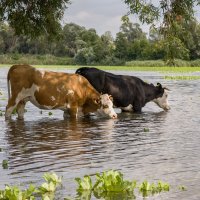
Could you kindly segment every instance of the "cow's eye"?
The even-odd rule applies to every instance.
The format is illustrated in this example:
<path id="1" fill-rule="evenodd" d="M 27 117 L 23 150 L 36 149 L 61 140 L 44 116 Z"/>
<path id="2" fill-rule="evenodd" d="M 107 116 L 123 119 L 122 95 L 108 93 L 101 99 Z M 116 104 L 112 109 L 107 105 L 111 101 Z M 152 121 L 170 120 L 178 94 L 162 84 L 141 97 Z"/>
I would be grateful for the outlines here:
<path id="1" fill-rule="evenodd" d="M 107 105 L 103 105 L 103 109 L 109 108 L 109 106 Z"/>

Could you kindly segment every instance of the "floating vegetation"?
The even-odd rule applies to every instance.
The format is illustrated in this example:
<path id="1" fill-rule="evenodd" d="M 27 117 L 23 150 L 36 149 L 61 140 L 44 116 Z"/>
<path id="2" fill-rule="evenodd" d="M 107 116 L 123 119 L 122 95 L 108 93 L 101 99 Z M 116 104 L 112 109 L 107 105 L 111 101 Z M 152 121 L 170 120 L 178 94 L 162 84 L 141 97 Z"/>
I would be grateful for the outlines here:
<path id="1" fill-rule="evenodd" d="M 21 190 L 16 186 L 7 186 L 6 185 L 5 190 L 0 190 L 0 199 L 5 200 L 33 200 L 36 198 L 33 195 L 36 191 L 35 187 L 32 185 L 30 185 L 29 188 L 23 191 Z"/>
<path id="2" fill-rule="evenodd" d="M 92 184 L 92 180 L 90 176 L 84 176 L 83 179 L 78 178 L 74 179 L 78 182 L 77 194 L 80 198 L 81 199 L 87 199 L 89 200 L 92 194 L 98 199 L 100 198 L 119 199 L 129 199 L 133 199 L 135 198 L 134 193 L 133 193 L 136 186 L 136 181 L 130 181 L 124 180 L 122 172 L 111 170 L 102 173 L 102 175 L 101 176 L 98 172 L 96 175 L 96 180 L 94 184 Z"/>
<path id="3" fill-rule="evenodd" d="M 159 193 L 163 191 L 169 191 L 170 187 L 171 186 L 167 183 L 161 182 L 163 181 L 158 181 L 157 185 L 153 183 L 151 185 L 149 182 L 145 181 L 139 186 L 139 190 L 141 194 L 142 192 L 142 196 L 145 197 L 149 196 L 150 194 L 153 195 Z"/>
<path id="4" fill-rule="evenodd" d="M 38 189 L 38 193 L 43 197 L 41 198 L 46 200 L 50 199 L 54 199 L 54 196 L 57 186 L 61 184 L 62 180 L 62 178 L 57 176 L 55 173 L 46 173 L 43 175 L 43 179 L 44 178 L 46 182 L 41 185 Z"/>
<path id="5" fill-rule="evenodd" d="M 24 190 L 22 190 L 18 187 L 16 186 L 10 187 L 12 186 L 6 186 L 4 190 L 0 190 L 0 199 L 5 200 L 34 200 L 39 197 L 43 198 L 41 199 L 44 200 L 53 200 L 56 189 L 59 184 L 61 184 L 61 178 L 59 177 L 54 173 L 45 173 L 43 177 L 46 181 L 45 183 L 44 183 L 38 188 L 31 184 L 28 189 Z"/>
<path id="6" fill-rule="evenodd" d="M 122 173 L 118 171 L 111 170 L 103 172 L 102 174 L 97 173 L 96 178 L 93 185 L 92 176 L 86 175 L 82 178 L 74 178 L 78 184 L 77 190 L 77 194 L 76 198 L 64 198 L 64 200 L 68 200 L 77 199 L 91 200 L 93 196 L 98 199 L 110 199 L 121 200 L 128 199 L 126 200 L 136 199 L 136 196 L 134 195 L 134 191 L 136 188 L 141 195 L 145 197 L 163 192 L 166 192 L 170 190 L 170 185 L 161 181 L 158 181 L 157 184 L 153 183 L 150 183 L 146 180 L 139 184 L 135 181 L 131 181 L 125 180 Z M 22 190 L 16 186 L 6 186 L 4 190 L 0 190 L 0 199 L 5 200 L 12 200 L 10 199 L 17 200 L 36 200 L 34 199 L 51 200 L 55 199 L 55 193 L 58 186 L 61 185 L 62 178 L 57 176 L 55 173 L 45 173 L 43 176 L 45 182 L 41 184 L 38 188 L 31 184 L 26 190 Z M 185 190 L 185 186 L 179 186 L 179 190 Z"/>
<path id="7" fill-rule="evenodd" d="M 200 76 L 165 76 L 164 79 L 169 80 L 199 80 L 200 78 Z"/>
<path id="8" fill-rule="evenodd" d="M 4 160 L 3 159 L 2 164 L 3 169 L 8 169 L 8 160 Z"/>
<path id="9" fill-rule="evenodd" d="M 12 112 L 13 115 L 16 115 L 17 113 L 17 108 L 15 108 Z"/>
<path id="10" fill-rule="evenodd" d="M 181 185 L 177 188 L 182 191 L 186 191 L 187 190 L 185 186 Z"/>
<path id="11" fill-rule="evenodd" d="M 159 193 L 169 191 L 170 187 L 168 183 L 165 183 L 159 180 L 157 184 L 154 183 L 150 184 L 149 182 L 145 181 L 138 185 L 136 181 L 132 181 L 124 180 L 122 172 L 111 170 L 108 171 L 104 172 L 101 175 L 97 173 L 95 182 L 92 185 L 92 180 L 90 176 L 86 176 L 85 175 L 83 179 L 78 178 L 74 179 L 78 182 L 77 194 L 80 198 L 81 199 L 90 199 L 89 197 L 93 194 L 97 199 L 101 198 L 116 199 L 135 199 L 134 190 L 137 188 L 141 194 L 145 197 Z M 114 198 L 114 196 L 118 197 L 119 198 Z"/>
<path id="12" fill-rule="evenodd" d="M 149 128 L 144 128 L 144 132 L 149 132 Z"/>
<path id="13" fill-rule="evenodd" d="M 54 114 L 51 112 L 48 113 L 49 117 L 50 116 Z"/>

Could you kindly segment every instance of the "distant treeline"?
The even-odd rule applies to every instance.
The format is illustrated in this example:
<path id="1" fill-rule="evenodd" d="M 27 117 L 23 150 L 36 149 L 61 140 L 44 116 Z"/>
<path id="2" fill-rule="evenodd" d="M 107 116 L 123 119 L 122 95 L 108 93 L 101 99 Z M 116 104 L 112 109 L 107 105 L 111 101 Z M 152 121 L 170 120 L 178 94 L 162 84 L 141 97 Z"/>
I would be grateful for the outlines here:
<path id="1" fill-rule="evenodd" d="M 1 58 L 0 63 L 10 63 L 14 61 L 18 62 L 18 61 L 30 64 L 36 64 L 34 60 L 31 63 L 30 54 L 35 59 L 40 61 L 45 64 L 94 65 L 123 65 L 127 62 L 141 60 L 165 60 L 167 52 L 168 45 L 162 37 L 158 30 L 152 28 L 148 37 L 142 30 L 139 24 L 129 22 L 123 22 L 120 28 L 120 32 L 117 33 L 114 39 L 109 31 L 100 36 L 97 34 L 95 29 L 87 29 L 76 24 L 71 23 L 64 26 L 60 31 L 59 37 L 52 39 L 44 35 L 34 39 L 26 36 L 15 36 L 14 31 L 7 25 L 3 23 L 0 24 L 0 54 Z M 175 54 L 177 59 L 182 59 L 190 61 L 200 59 L 200 26 L 198 22 L 195 20 L 185 24 L 184 29 L 176 33 L 179 37 L 180 51 L 176 50 Z"/>

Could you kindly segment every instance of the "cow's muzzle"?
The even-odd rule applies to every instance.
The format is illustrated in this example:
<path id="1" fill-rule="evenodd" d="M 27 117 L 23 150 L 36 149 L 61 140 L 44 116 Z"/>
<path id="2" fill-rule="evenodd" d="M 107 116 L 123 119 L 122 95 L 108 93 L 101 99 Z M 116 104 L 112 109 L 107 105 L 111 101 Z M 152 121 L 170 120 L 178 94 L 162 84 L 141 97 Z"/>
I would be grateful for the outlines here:
<path id="1" fill-rule="evenodd" d="M 113 119 L 117 119 L 117 114 L 113 114 L 111 118 Z"/>

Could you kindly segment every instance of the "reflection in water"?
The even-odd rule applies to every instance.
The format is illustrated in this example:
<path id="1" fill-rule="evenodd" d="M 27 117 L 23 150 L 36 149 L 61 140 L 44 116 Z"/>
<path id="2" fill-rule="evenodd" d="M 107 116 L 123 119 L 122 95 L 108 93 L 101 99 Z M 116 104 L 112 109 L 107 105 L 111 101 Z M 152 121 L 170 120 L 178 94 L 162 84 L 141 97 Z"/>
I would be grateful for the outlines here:
<path id="1" fill-rule="evenodd" d="M 13 158 L 12 163 L 10 163 L 10 168 L 13 169 L 19 168 L 23 165 L 27 165 L 21 169 L 23 174 L 25 170 L 44 168 L 45 166 L 45 172 L 48 167 L 59 164 L 61 159 L 66 159 L 67 163 L 62 163 L 59 169 L 69 166 L 69 163 L 73 163 L 74 166 L 81 165 L 86 165 L 90 162 L 90 158 L 82 156 L 80 155 L 90 154 L 94 154 L 97 148 L 90 148 L 94 143 L 100 141 L 104 137 L 104 142 L 108 140 L 109 142 L 109 137 L 111 137 L 114 120 L 108 120 L 102 125 L 101 123 L 97 123 L 96 120 L 82 119 L 78 121 L 74 120 L 67 121 L 61 120 L 48 120 L 40 121 L 29 122 L 23 121 L 15 121 L 8 123 L 7 128 L 7 140 L 9 145 L 9 149 L 14 149 L 10 154 L 10 158 Z M 72 159 L 75 157 L 80 159 Z M 38 163 L 37 167 L 34 165 Z M 92 132 L 90 131 L 92 126 Z M 19 163 L 19 159 L 22 161 Z M 106 128 L 105 130 L 102 126 Z"/>
<path id="2" fill-rule="evenodd" d="M 142 114 L 124 113 L 118 113 L 119 118 L 115 120 L 98 118 L 94 116 L 87 118 L 80 118 L 77 120 L 63 120 L 60 113 L 55 112 L 52 117 L 40 113 L 34 106 L 28 105 L 24 121 L 14 120 L 9 122 L 5 122 L 3 117 L 0 117 L 0 148 L 3 148 L 3 152 L 0 152 L 0 162 L 4 159 L 9 160 L 9 170 L 0 169 L 1 178 L 0 181 L 0 188 L 3 188 L 4 184 L 15 184 L 24 183 L 25 185 L 32 182 L 38 185 L 42 182 L 42 176 L 44 172 L 51 171 L 56 172 L 59 176 L 63 176 L 63 188 L 60 189 L 58 196 L 61 197 L 71 195 L 76 195 L 76 184 L 74 180 L 75 177 L 82 177 L 87 174 L 94 175 L 95 173 L 110 169 L 116 169 L 122 171 L 126 179 L 131 180 L 135 179 L 141 182 L 146 179 L 150 182 L 155 182 L 161 179 L 162 180 L 170 183 L 174 189 L 168 193 L 164 193 L 160 195 L 152 197 L 152 199 L 199 199 L 200 161 L 200 136 L 198 128 L 200 123 L 199 115 L 200 111 L 199 103 L 200 101 L 199 91 L 200 85 L 199 81 L 177 81 L 161 80 L 160 76 L 151 76 L 145 79 L 154 82 L 160 82 L 169 87 L 172 91 L 168 98 L 172 109 L 168 112 L 162 111 L 153 104 L 147 104 L 144 108 Z M 184 192 L 178 191 L 177 185 L 185 185 L 188 190 Z M 6 80 L 4 77 L 2 88 L 4 94 L 6 94 Z M 1 108 L 5 108 L 6 100 L 0 99 Z M 148 128 L 150 132 L 144 132 L 144 128 Z M 139 194 L 135 199 L 141 199 Z"/>

